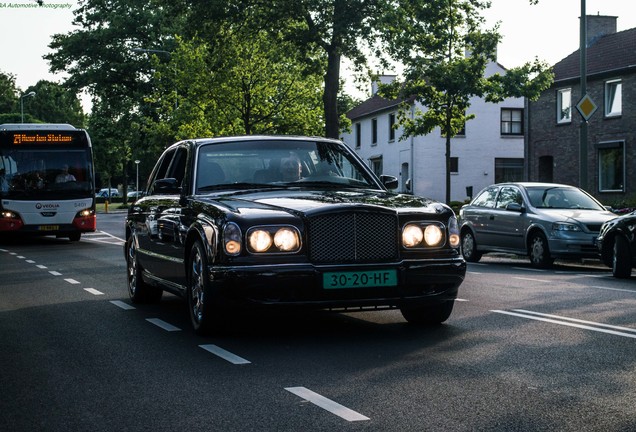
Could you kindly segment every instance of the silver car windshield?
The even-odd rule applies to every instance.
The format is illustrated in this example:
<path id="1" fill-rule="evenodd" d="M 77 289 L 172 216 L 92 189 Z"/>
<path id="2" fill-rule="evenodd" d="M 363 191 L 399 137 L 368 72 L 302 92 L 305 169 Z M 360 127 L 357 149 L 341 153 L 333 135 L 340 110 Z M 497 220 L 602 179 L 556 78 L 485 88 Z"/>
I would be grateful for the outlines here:
<path id="1" fill-rule="evenodd" d="M 605 210 L 602 206 L 597 203 L 593 198 L 576 188 L 548 186 L 550 187 L 529 187 L 526 189 L 532 206 L 536 208 L 575 209 Z"/>

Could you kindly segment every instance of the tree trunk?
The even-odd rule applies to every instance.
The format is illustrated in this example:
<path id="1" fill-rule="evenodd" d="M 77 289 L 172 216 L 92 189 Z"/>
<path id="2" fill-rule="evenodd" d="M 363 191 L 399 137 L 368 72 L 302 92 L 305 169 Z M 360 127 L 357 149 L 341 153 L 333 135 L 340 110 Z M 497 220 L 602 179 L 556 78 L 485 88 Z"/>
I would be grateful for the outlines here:
<path id="1" fill-rule="evenodd" d="M 339 115 L 337 107 L 337 97 L 339 89 L 340 66 L 341 56 L 334 48 L 328 51 L 328 59 L 327 70 L 325 76 L 325 85 L 323 97 L 323 101 L 325 121 L 325 137 L 339 139 Z"/>

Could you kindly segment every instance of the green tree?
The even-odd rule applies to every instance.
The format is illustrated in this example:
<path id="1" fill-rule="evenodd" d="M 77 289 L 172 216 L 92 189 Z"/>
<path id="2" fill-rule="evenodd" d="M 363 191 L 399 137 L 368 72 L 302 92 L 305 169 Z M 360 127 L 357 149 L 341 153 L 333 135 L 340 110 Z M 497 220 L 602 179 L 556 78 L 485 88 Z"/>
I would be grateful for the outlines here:
<path id="1" fill-rule="evenodd" d="M 38 119 L 39 121 L 49 123 L 68 123 L 81 128 L 85 127 L 86 118 L 81 105 L 80 101 L 75 92 L 70 91 L 60 84 L 44 80 L 40 80 L 35 85 L 28 88 L 25 93 L 34 91 L 35 95 L 29 102 L 29 114 Z"/>
<path id="2" fill-rule="evenodd" d="M 508 70 L 505 75 L 485 76 L 486 66 L 496 60 L 496 49 L 500 39 L 497 27 L 487 30 L 483 29 L 484 20 L 480 13 L 489 6 L 489 2 L 477 0 L 398 0 L 395 8 L 386 15 L 383 27 L 386 45 L 391 57 L 405 66 L 404 82 L 396 82 L 381 89 L 382 95 L 420 102 L 426 108 L 416 112 L 413 117 L 408 116 L 406 103 L 398 117 L 398 123 L 404 127 L 403 139 L 412 136 L 429 134 L 438 126 L 446 140 L 446 203 L 450 202 L 451 191 L 450 172 L 451 140 L 475 114 L 467 114 L 471 97 L 481 97 L 490 102 L 500 102 L 506 97 L 527 97 L 534 100 L 551 84 L 553 75 L 546 64 L 537 60 L 518 68 Z"/>
<path id="3" fill-rule="evenodd" d="M 243 22 L 246 16 L 252 16 L 251 21 L 259 28 L 282 34 L 286 40 L 295 45 L 295 50 L 304 57 L 307 64 L 321 71 L 323 78 L 323 88 L 322 101 L 325 125 L 324 135 L 338 139 L 341 126 L 338 101 L 340 90 L 340 66 L 343 58 L 349 58 L 357 67 L 362 67 L 367 63 L 368 49 L 378 37 L 377 24 L 390 2 L 379 0 L 241 0 L 230 2 L 216 2 L 216 7 L 211 7 L 208 0 L 190 0 L 195 12 L 194 16 L 197 21 L 220 19 L 231 19 L 238 23 Z"/>
<path id="4" fill-rule="evenodd" d="M 273 34 L 227 23 L 222 26 L 216 43 L 210 44 L 197 38 L 187 41 L 179 40 L 177 49 L 172 53 L 170 63 L 157 65 L 158 92 L 152 102 L 162 107 L 162 119 L 173 124 L 177 139 L 204 136 L 268 133 L 285 134 L 321 134 L 323 126 L 322 110 L 320 105 L 321 87 L 320 76 L 305 72 L 305 67 L 286 46 L 287 42 L 276 38 Z"/>
<path id="5" fill-rule="evenodd" d="M 0 114 L 7 114 L 14 113 L 19 100 L 19 92 L 16 86 L 16 79 L 14 75 L 0 72 Z"/>
<path id="6" fill-rule="evenodd" d="M 89 124 L 89 132 L 93 138 L 97 169 L 106 178 L 112 178 L 126 186 L 128 174 L 134 170 L 130 159 L 144 153 L 146 148 L 154 146 L 156 154 L 164 144 L 139 140 L 151 138 L 146 134 L 137 132 L 153 108 L 145 104 L 145 98 L 153 92 L 147 78 L 153 73 L 147 58 L 132 54 L 131 48 L 158 48 L 169 50 L 174 46 L 174 34 L 178 32 L 182 23 L 178 14 L 174 14 L 170 3 L 154 0 L 115 0 L 107 2 L 99 0 L 85 0 L 75 12 L 74 24 L 78 27 L 69 33 L 54 35 L 49 46 L 53 52 L 45 56 L 52 72 L 64 71 L 70 76 L 64 84 L 77 92 L 84 89 L 91 95 L 93 106 L 92 118 Z M 99 146 L 109 146 L 105 150 Z"/>

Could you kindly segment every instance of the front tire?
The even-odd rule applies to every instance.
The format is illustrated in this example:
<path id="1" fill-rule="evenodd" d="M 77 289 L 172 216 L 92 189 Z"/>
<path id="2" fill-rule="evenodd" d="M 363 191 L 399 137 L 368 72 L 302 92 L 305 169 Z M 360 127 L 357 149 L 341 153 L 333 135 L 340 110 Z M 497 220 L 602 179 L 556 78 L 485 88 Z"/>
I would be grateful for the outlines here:
<path id="1" fill-rule="evenodd" d="M 546 237 L 542 233 L 538 233 L 533 234 L 530 241 L 529 254 L 530 260 L 532 265 L 539 268 L 549 268 L 553 264 L 554 260 L 550 255 L 548 243 Z"/>
<path id="2" fill-rule="evenodd" d="M 463 256 L 466 261 L 471 262 L 477 262 L 481 259 L 482 255 L 477 249 L 477 244 L 474 237 L 473 233 L 470 231 L 465 231 L 461 236 L 461 251 Z"/>
<path id="3" fill-rule="evenodd" d="M 141 266 L 138 261 L 137 252 L 137 246 L 134 238 L 131 234 L 127 241 L 126 248 L 127 273 L 128 279 L 127 283 L 129 296 L 134 303 L 152 303 L 157 302 L 162 298 L 163 291 L 146 283 L 143 279 L 142 275 L 143 271 Z"/>
<path id="4" fill-rule="evenodd" d="M 612 260 L 612 272 L 614 277 L 619 278 L 629 278 L 631 275 L 631 265 L 632 265 L 629 245 L 626 239 L 620 235 L 617 235 L 614 242 Z"/>
<path id="5" fill-rule="evenodd" d="M 400 310 L 403 316 L 409 324 L 426 325 L 434 325 L 441 324 L 449 318 L 452 312 L 455 301 L 451 300 L 439 304 L 414 307 L 402 307 Z"/>
<path id="6" fill-rule="evenodd" d="M 217 304 L 217 294 L 211 281 L 207 264 L 207 257 L 202 243 L 198 239 L 191 247 L 188 263 L 188 276 L 187 299 L 188 306 L 191 323 L 196 334 L 201 335 L 207 335 L 219 328 L 223 320 L 223 316 Z"/>

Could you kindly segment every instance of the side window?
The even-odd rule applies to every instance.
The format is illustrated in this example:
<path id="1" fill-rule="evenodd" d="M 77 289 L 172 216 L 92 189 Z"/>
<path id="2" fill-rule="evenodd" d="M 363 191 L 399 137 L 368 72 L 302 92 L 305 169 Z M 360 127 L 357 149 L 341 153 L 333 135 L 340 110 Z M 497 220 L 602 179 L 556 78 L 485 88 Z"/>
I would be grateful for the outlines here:
<path id="1" fill-rule="evenodd" d="M 613 80 L 605 82 L 605 116 L 608 117 L 616 116 L 620 116 L 622 112 L 622 84 L 621 80 Z"/>
<path id="2" fill-rule="evenodd" d="M 169 168 L 167 177 L 176 179 L 178 185 L 182 185 L 183 180 L 185 176 L 186 163 L 187 155 L 187 151 L 185 147 L 181 147 L 177 149 Z"/>
<path id="3" fill-rule="evenodd" d="M 472 205 L 482 207 L 494 208 L 497 192 L 497 188 L 493 187 L 487 189 L 480 194 L 473 200 Z"/>
<path id="4" fill-rule="evenodd" d="M 571 116 L 572 115 L 571 108 L 571 89 L 569 88 L 558 90 L 557 95 L 557 123 L 570 123 L 572 119 Z"/>
<path id="5" fill-rule="evenodd" d="M 518 189 L 511 187 L 503 187 L 499 195 L 497 202 L 496 208 L 501 209 L 505 209 L 507 205 L 513 203 L 522 204 L 522 198 L 520 193 Z"/>
<path id="6" fill-rule="evenodd" d="M 151 181 L 148 183 L 151 185 L 149 193 L 152 194 L 154 189 L 154 181 L 165 178 L 176 149 L 167 151 L 162 157 L 155 167 L 151 176 Z"/>

